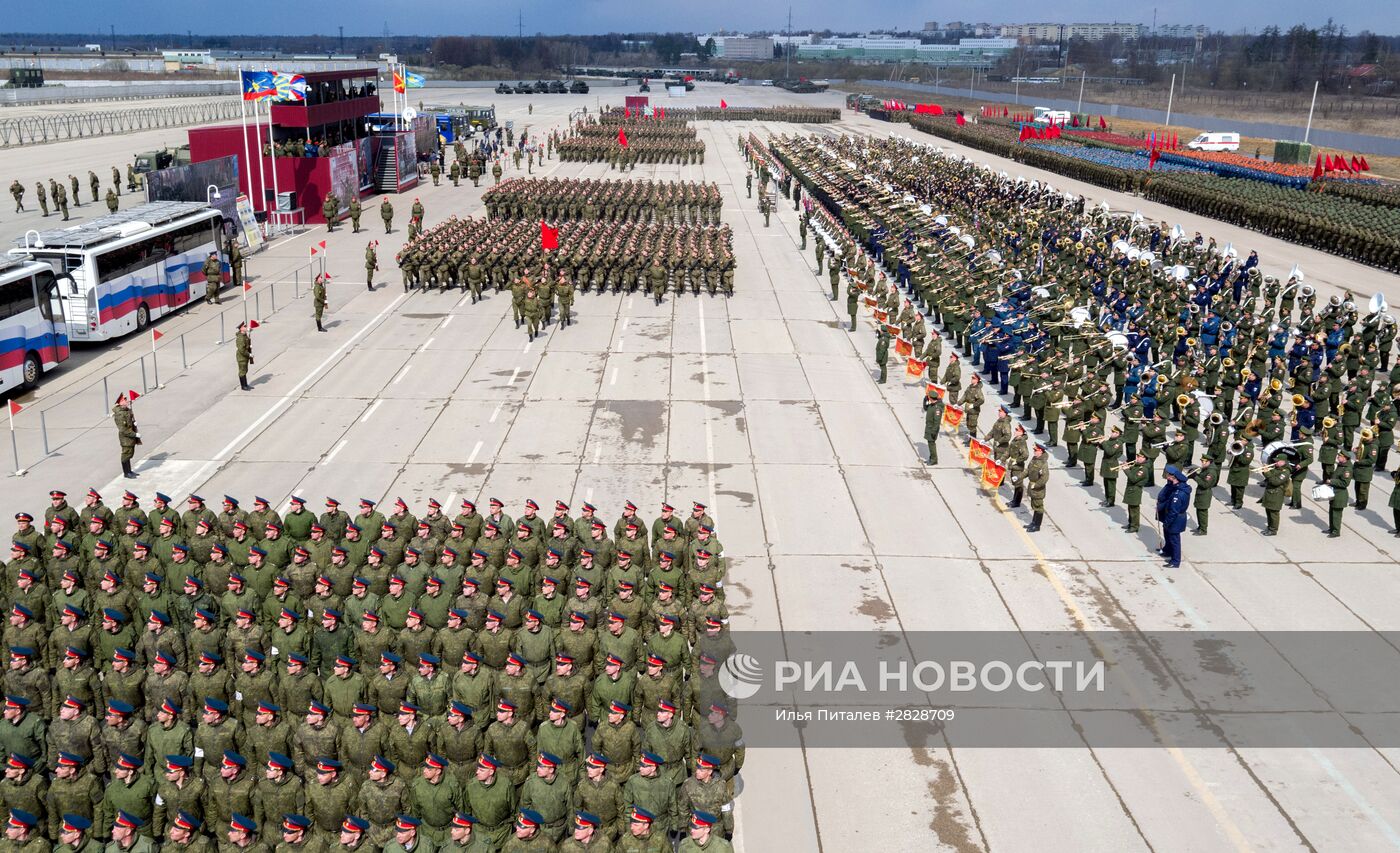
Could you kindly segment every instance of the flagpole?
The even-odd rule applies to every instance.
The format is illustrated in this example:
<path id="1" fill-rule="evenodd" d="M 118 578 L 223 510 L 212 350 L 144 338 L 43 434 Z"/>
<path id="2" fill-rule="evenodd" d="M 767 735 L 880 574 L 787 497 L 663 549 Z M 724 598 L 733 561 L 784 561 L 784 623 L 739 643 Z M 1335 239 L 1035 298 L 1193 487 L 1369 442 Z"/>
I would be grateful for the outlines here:
<path id="1" fill-rule="evenodd" d="M 256 140 L 254 144 L 258 156 L 257 160 L 258 170 L 258 188 L 257 199 L 260 203 L 260 207 L 264 214 L 269 234 L 272 223 L 268 216 L 268 209 L 265 191 L 266 187 L 265 158 L 261 151 L 262 145 L 261 125 L 257 113 L 258 106 L 263 99 L 254 102 L 254 123 Z M 269 138 L 269 151 L 271 152 L 271 142 Z M 251 170 L 250 172 L 250 188 L 251 186 Z"/>
<path id="2" fill-rule="evenodd" d="M 9 417 L 9 424 L 12 442 L 12 449 L 14 457 L 15 475 L 22 476 L 27 472 L 21 467 L 19 457 L 14 417 L 17 404 L 12 401 L 7 406 Z"/>
<path id="3" fill-rule="evenodd" d="M 244 153 L 245 157 L 242 165 L 243 177 L 246 177 L 250 200 L 253 196 L 252 161 L 247 133 L 246 116 L 246 99 L 243 91 L 242 64 L 238 65 L 240 109 L 240 121 L 242 133 Z"/>
<path id="4" fill-rule="evenodd" d="M 272 99 L 265 99 L 267 103 L 269 146 L 271 154 L 272 178 L 274 193 L 273 212 L 277 211 L 279 191 L 279 186 L 277 172 L 277 159 L 275 151 L 275 146 L 273 138 L 273 126 L 271 118 L 271 108 L 273 101 Z"/>

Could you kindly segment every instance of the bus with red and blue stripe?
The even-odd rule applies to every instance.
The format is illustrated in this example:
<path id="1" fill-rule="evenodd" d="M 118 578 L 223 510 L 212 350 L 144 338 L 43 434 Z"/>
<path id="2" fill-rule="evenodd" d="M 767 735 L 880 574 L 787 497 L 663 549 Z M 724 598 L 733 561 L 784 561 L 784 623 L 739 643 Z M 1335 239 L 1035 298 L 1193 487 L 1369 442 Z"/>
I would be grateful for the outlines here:
<path id="1" fill-rule="evenodd" d="M 48 264 L 35 261 L 27 255 L 14 254 L 0 257 L 0 393 L 7 393 L 20 388 L 36 386 L 42 374 L 56 367 L 69 357 L 68 330 L 59 296 L 60 280 Z"/>
<path id="2" fill-rule="evenodd" d="M 230 272 L 222 241 L 223 217 L 216 208 L 197 202 L 162 201 L 147 203 L 68 228 L 28 233 L 10 254 L 24 253 L 49 266 L 62 280 L 59 291 L 69 339 L 74 342 L 101 342 L 145 329 L 151 322 L 204 296 L 206 290 L 203 266 L 211 253 L 217 253 L 221 264 L 221 286 L 228 281 Z"/>

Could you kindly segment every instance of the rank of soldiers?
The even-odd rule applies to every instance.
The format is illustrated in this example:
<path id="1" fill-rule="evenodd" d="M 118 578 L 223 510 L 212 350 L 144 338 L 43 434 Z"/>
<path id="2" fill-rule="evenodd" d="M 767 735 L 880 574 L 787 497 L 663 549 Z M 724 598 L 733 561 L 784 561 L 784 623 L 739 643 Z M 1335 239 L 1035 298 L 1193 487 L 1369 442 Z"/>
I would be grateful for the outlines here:
<path id="1" fill-rule="evenodd" d="M 494 498 L 483 513 L 468 499 L 452 515 L 434 499 L 419 517 L 401 499 L 386 513 L 366 499 L 351 513 L 330 497 L 319 516 L 298 496 L 280 513 L 261 497 L 248 508 L 229 495 L 216 507 L 191 494 L 182 513 L 168 496 L 125 493 L 112 508 L 90 489 L 77 509 L 57 489 L 41 517 L 19 512 L 3 574 L 6 620 L 0 752 L 6 765 L 0 789 L 10 850 L 126 851 L 239 849 L 408 851 L 591 850 L 671 851 L 670 833 L 689 834 L 679 849 L 729 850 L 735 782 L 746 756 L 736 710 L 715 675 L 730 653 L 723 547 L 704 504 L 644 521 L 630 500 L 614 520 L 586 502 L 576 518 L 561 500 L 546 514 L 531 500 L 514 520 Z"/>
<path id="2" fill-rule="evenodd" d="M 1326 533 L 1339 537 L 1346 507 L 1366 511 L 1376 470 L 1385 471 L 1399 414 L 1400 360 L 1391 365 L 1398 324 L 1379 293 L 1363 307 L 1347 292 L 1322 300 L 1298 268 L 1285 280 L 1262 272 L 1256 253 L 1245 256 L 1213 239 L 1096 206 L 1042 184 L 1008 177 L 909 141 L 774 137 L 767 152 L 791 171 L 816 203 L 817 257 L 831 250 L 847 278 L 852 329 L 863 305 L 878 319 L 937 380 L 925 435 L 934 458 L 945 405 L 958 408 L 957 430 L 991 445 L 993 458 L 1006 461 L 1015 506 L 1028 486 L 1043 504 L 1033 508 L 1032 530 L 1043 513 L 1044 473 L 1031 473 L 1030 463 L 1062 444 L 1068 469 L 1083 466 L 1083 485 L 1102 488 L 1105 508 L 1125 502 L 1128 531 L 1137 531 L 1143 488 L 1156 485 L 1161 461 L 1194 480 L 1195 534 L 1206 536 L 1217 484 L 1227 486 L 1231 508 L 1241 509 L 1250 483 L 1260 482 L 1265 535 L 1276 534 L 1284 505 L 1301 510 L 1306 491 L 1327 507 Z M 1006 400 L 989 430 L 978 421 L 987 396 L 981 378 Z M 1393 534 L 1400 530 L 1400 489 L 1389 499 Z M 1039 450 L 1027 447 L 1026 431 L 1049 436 Z M 889 343 L 876 342 L 882 373 Z"/>
<path id="3" fill-rule="evenodd" d="M 589 116 L 587 120 L 579 120 L 568 135 L 558 143 L 560 160 L 589 162 L 608 161 L 613 168 L 635 168 L 636 163 L 661 164 L 691 164 L 704 162 L 705 143 L 697 137 L 696 129 L 687 124 L 675 122 L 632 123 L 624 120 L 608 124 L 599 124 L 596 116 Z"/>
<path id="4" fill-rule="evenodd" d="M 424 232 L 397 254 L 406 287 L 462 287 L 478 294 L 482 288 L 501 290 L 531 281 L 531 286 L 562 280 L 581 291 L 635 292 L 640 289 L 659 297 L 668 290 L 733 294 L 735 263 L 729 226 L 708 227 L 592 222 L 565 223 L 558 227 L 558 250 L 542 249 L 538 220 L 489 220 L 452 218 Z"/>
<path id="5" fill-rule="evenodd" d="M 813 107 L 798 105 L 787 105 L 760 107 L 721 107 L 717 105 L 686 108 L 663 108 L 658 120 L 665 122 L 712 121 L 756 121 L 816 124 L 838 121 L 841 117 L 840 108 Z M 616 107 L 603 114 L 606 121 L 627 120 L 626 109 Z M 634 111 L 631 121 L 644 123 L 656 120 L 658 116 L 637 116 Z"/>
<path id="6" fill-rule="evenodd" d="M 570 178 L 552 178 L 536 179 L 514 178 L 488 189 L 481 197 L 491 219 L 543 219 L 550 222 L 575 221 L 600 221 L 614 223 L 662 223 L 680 225 L 719 225 L 723 199 L 716 184 L 686 181 L 631 180 L 623 181 Z"/>

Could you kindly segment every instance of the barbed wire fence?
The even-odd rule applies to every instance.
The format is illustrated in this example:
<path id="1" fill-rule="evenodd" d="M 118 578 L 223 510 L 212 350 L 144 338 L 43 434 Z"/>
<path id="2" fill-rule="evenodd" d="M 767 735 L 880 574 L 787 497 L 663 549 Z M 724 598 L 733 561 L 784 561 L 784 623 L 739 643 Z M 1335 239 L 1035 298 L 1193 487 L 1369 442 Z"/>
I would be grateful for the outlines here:
<path id="1" fill-rule="evenodd" d="M 15 118 L 0 118 L 0 149 L 59 141 L 132 133 L 146 130 L 193 125 L 238 118 L 239 101 L 231 100 L 114 111 L 71 113 Z"/>

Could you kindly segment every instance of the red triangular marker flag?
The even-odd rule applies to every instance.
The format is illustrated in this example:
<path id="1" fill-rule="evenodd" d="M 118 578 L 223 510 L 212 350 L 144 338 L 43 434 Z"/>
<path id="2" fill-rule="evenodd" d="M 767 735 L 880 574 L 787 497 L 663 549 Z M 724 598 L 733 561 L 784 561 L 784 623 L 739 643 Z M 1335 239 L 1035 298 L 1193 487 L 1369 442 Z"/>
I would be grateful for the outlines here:
<path id="1" fill-rule="evenodd" d="M 617 141 L 619 145 L 625 148 L 628 147 L 628 140 L 623 128 L 619 127 L 617 137 Z"/>
<path id="2" fill-rule="evenodd" d="M 1363 154 L 1360 158 L 1360 165 L 1362 171 L 1370 171 L 1370 168 Z"/>
<path id="3" fill-rule="evenodd" d="M 318 250 L 315 246 L 310 247 L 310 252 L 311 256 L 315 256 L 316 255 Z"/>
<path id="4" fill-rule="evenodd" d="M 1360 172 L 1361 170 L 1359 161 L 1356 155 L 1353 155 L 1350 166 L 1351 166 L 1351 171 L 1356 172 Z"/>
<path id="5" fill-rule="evenodd" d="M 323 240 L 319 242 L 319 247 L 324 250 L 326 247 L 326 242 L 327 241 Z"/>
<path id="6" fill-rule="evenodd" d="M 1319 180 L 1323 175 L 1323 164 L 1322 155 L 1318 154 L 1316 158 L 1314 169 L 1312 175 L 1312 180 Z"/>
<path id="7" fill-rule="evenodd" d="M 727 109 L 727 104 L 725 100 L 721 98 L 720 103 L 720 108 L 723 109 Z"/>
<path id="8" fill-rule="evenodd" d="M 129 400 L 134 401 L 140 398 L 142 395 L 138 393 L 133 390 L 129 390 L 127 393 Z"/>
<path id="9" fill-rule="evenodd" d="M 630 107 L 625 107 L 625 118 L 629 118 L 630 120 L 631 115 L 631 111 Z"/>
<path id="10" fill-rule="evenodd" d="M 550 226 L 547 222 L 541 221 L 541 234 L 542 248 L 545 250 L 558 250 L 558 228 Z"/>
<path id="11" fill-rule="evenodd" d="M 9 412 L 11 416 L 19 414 L 24 408 L 14 401 L 12 399 L 9 403 Z"/>
<path id="12" fill-rule="evenodd" d="M 250 291 L 252 287 L 250 283 L 245 282 L 242 288 L 246 291 Z"/>
<path id="13" fill-rule="evenodd" d="M 1324 161 L 1324 171 L 1331 171 L 1335 169 L 1335 167 L 1332 156 L 1329 154 L 1327 154 Z"/>
<path id="14" fill-rule="evenodd" d="M 259 322 L 255 320 L 251 320 L 249 324 L 250 329 L 256 329 L 260 327 Z"/>
<path id="15" fill-rule="evenodd" d="M 157 330 L 152 330 L 152 341 L 154 342 L 159 340 L 163 337 L 163 333 Z"/>

